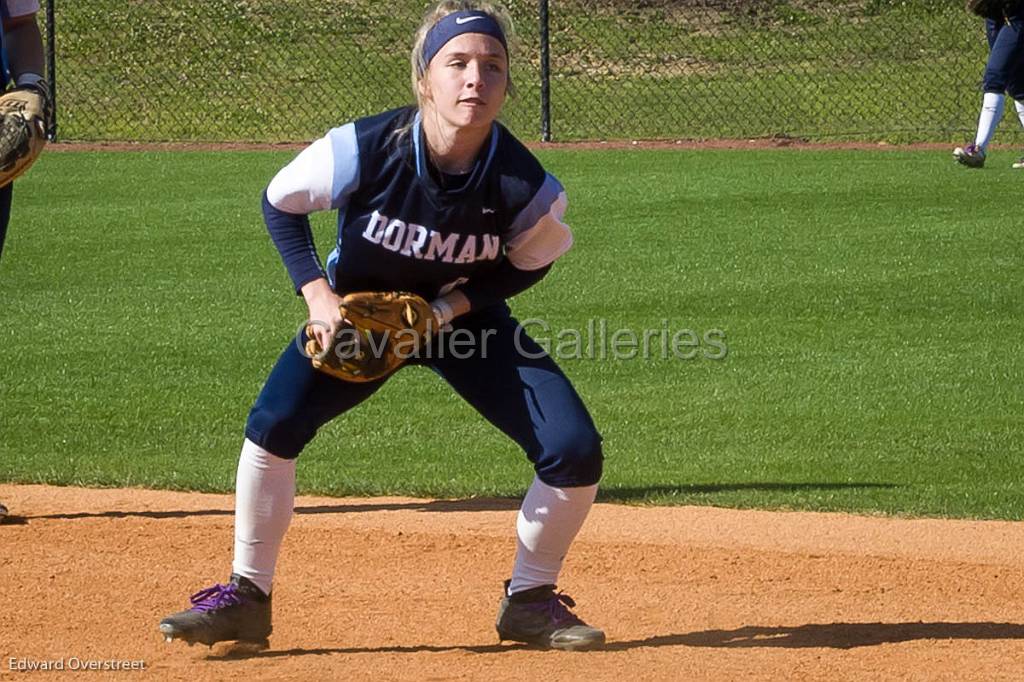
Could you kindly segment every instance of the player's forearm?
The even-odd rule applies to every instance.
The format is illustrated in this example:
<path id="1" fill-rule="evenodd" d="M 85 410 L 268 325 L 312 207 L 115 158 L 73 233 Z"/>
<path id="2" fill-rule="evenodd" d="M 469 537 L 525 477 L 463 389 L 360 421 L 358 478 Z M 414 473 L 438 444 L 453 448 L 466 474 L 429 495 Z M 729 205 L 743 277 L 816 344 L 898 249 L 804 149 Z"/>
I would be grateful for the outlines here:
<path id="1" fill-rule="evenodd" d="M 514 266 L 506 259 L 490 272 L 479 277 L 471 279 L 468 283 L 452 293 L 460 292 L 471 310 L 479 310 L 512 297 L 531 287 L 544 278 L 551 268 L 551 264 L 534 270 L 523 270 Z"/>
<path id="2" fill-rule="evenodd" d="M 458 288 L 448 293 L 435 299 L 431 302 L 431 306 L 435 313 L 435 317 L 440 325 L 446 324 L 456 318 L 469 312 L 471 308 L 470 300 Z"/>
<path id="3" fill-rule="evenodd" d="M 301 287 L 300 292 L 303 297 L 311 308 L 319 302 L 324 300 L 333 301 L 336 297 L 327 280 L 321 277 L 308 282 Z"/>
<path id="4" fill-rule="evenodd" d="M 308 218 L 308 216 L 291 214 L 273 207 L 264 191 L 262 202 L 265 223 L 272 240 L 277 248 L 297 292 L 301 291 L 305 284 L 326 276 L 317 255 Z"/>
<path id="5" fill-rule="evenodd" d="M 5 50 L 9 58 L 12 74 L 16 80 L 21 76 L 28 73 L 37 74 L 41 76 L 45 75 L 45 58 L 41 34 L 34 15 L 16 18 L 5 25 Z"/>

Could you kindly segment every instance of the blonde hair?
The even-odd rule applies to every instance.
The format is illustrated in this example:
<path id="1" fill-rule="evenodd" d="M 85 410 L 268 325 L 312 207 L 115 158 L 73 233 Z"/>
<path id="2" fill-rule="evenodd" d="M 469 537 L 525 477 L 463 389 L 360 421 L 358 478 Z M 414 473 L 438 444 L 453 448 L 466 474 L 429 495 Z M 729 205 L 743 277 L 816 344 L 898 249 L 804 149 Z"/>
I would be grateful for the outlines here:
<path id="1" fill-rule="evenodd" d="M 423 59 L 424 42 L 428 33 L 437 23 L 450 14 L 461 11 L 479 11 L 488 15 L 498 23 L 506 37 L 506 42 L 511 44 L 513 36 L 513 27 L 511 18 L 506 9 L 499 4 L 482 0 L 442 0 L 425 13 L 422 23 L 416 33 L 411 54 L 411 86 L 418 105 L 422 110 L 423 102 L 419 87 L 420 81 L 425 77 L 428 66 Z M 506 88 L 506 96 L 512 96 L 514 92 L 510 68 Z M 509 54 L 509 66 L 511 66 L 511 55 Z"/>

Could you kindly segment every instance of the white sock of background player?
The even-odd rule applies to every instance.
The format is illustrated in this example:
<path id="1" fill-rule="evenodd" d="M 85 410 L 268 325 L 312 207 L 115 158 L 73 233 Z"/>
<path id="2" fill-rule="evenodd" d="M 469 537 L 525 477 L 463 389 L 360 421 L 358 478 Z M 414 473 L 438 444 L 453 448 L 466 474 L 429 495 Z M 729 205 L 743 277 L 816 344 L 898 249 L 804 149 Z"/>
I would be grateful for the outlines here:
<path id="1" fill-rule="evenodd" d="M 1024 128 L 1024 102 L 1014 100 L 1015 109 L 1022 126 Z"/>
<path id="2" fill-rule="evenodd" d="M 552 487 L 535 478 L 523 501 L 517 520 L 517 550 L 509 592 L 511 594 L 539 586 L 556 584 L 564 559 L 573 540 L 582 526 L 594 501 L 598 486 L 563 488 Z"/>
<path id="3" fill-rule="evenodd" d="M 241 451 L 236 477 L 235 526 L 233 572 L 249 579 L 265 593 L 270 594 L 276 563 L 283 538 L 289 526 L 293 512 L 296 481 L 296 460 L 277 457 L 246 438 Z"/>
<path id="4" fill-rule="evenodd" d="M 985 93 L 981 112 L 979 120 L 975 144 L 984 151 L 988 146 L 1003 115 L 1005 104 L 1005 95 L 998 93 Z"/>

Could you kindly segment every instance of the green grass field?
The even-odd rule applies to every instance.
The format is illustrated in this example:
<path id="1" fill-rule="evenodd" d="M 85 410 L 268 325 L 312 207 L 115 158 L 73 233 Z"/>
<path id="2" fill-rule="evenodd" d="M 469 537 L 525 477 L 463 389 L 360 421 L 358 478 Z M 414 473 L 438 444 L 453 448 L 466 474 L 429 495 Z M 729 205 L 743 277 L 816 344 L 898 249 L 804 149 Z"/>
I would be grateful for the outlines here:
<path id="1" fill-rule="evenodd" d="M 1024 519 L 1024 269 L 1020 224 L 1007 197 L 1017 196 L 1024 174 L 1009 170 L 1012 153 L 996 150 L 982 173 L 954 167 L 946 152 L 722 151 L 543 151 L 543 160 L 567 185 L 577 244 L 541 285 L 513 301 L 519 317 L 544 317 L 554 334 L 604 318 L 610 328 L 722 330 L 728 348 L 726 359 L 566 360 L 562 364 L 589 405 L 605 438 L 606 474 L 602 495 L 608 500 Z M 3 317 L 0 338 L 0 481 L 230 491 L 245 416 L 274 360 L 305 316 L 259 217 L 259 192 L 290 152 L 85 153 L 47 153 L 16 187 L 14 217 L 0 272 Z M 404 369 L 377 397 L 325 428 L 300 460 L 300 490 L 337 495 L 395 493 L 441 496 L 516 495 L 533 476 L 526 459 L 426 369 Z M 323 255 L 332 239 L 330 215 L 315 221 Z"/>

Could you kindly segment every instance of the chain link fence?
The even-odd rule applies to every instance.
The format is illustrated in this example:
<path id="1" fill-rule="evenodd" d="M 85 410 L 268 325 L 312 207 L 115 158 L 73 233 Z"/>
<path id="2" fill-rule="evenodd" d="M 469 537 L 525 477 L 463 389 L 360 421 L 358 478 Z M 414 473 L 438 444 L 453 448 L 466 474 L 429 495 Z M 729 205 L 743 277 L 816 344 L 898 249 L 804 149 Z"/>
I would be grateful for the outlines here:
<path id="1" fill-rule="evenodd" d="M 958 0 L 554 0 L 512 0 L 506 3 L 516 23 L 512 73 L 518 95 L 505 106 L 504 122 L 524 139 L 587 140 L 793 137 L 820 140 L 950 141 L 973 129 L 980 101 L 979 84 L 987 50 L 981 22 L 967 14 Z M 304 142 L 345 121 L 412 101 L 408 54 L 426 2 L 405 0 L 55 0 L 56 58 L 61 140 Z"/>

